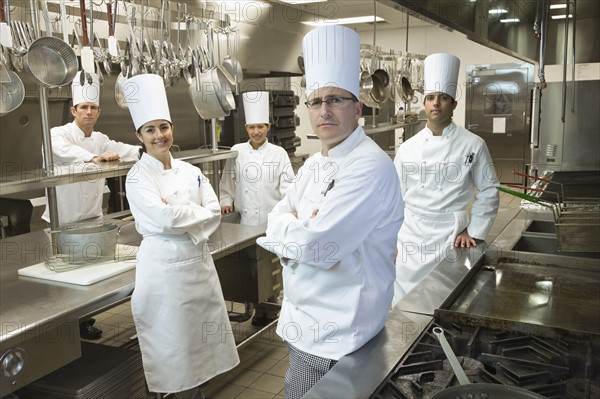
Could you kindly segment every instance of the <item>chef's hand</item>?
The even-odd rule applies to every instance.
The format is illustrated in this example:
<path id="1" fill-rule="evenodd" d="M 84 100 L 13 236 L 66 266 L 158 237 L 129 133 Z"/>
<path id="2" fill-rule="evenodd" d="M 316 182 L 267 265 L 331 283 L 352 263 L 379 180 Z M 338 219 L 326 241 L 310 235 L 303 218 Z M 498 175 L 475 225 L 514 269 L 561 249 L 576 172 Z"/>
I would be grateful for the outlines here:
<path id="1" fill-rule="evenodd" d="M 233 211 L 233 207 L 231 206 L 222 206 L 221 209 L 221 213 L 224 214 L 228 214 L 232 212 Z"/>
<path id="2" fill-rule="evenodd" d="M 312 218 L 316 217 L 319 211 L 319 209 L 316 209 L 312 211 L 311 218 Z"/>
<path id="3" fill-rule="evenodd" d="M 106 152 L 94 157 L 89 161 L 92 162 L 97 162 L 112 161 L 116 161 L 120 159 L 120 157 L 118 153 L 110 151 L 106 151 Z"/>
<path id="4" fill-rule="evenodd" d="M 475 247 L 477 244 L 476 240 L 469 235 L 466 228 L 459 234 L 458 234 L 455 240 L 454 244 L 456 248 L 464 248 Z"/>

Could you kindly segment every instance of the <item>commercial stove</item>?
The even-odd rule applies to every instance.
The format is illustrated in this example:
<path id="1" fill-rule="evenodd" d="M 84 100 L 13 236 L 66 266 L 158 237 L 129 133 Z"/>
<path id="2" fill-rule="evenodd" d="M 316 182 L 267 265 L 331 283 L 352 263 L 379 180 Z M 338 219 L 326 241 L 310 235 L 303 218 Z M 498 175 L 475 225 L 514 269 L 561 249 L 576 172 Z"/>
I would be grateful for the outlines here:
<path id="1" fill-rule="evenodd" d="M 434 313 L 434 318 L 389 375 L 372 395 L 370 399 L 415 399 L 430 398 L 459 383 L 437 337 L 432 330 L 436 327 L 441 327 L 447 340 L 465 372 L 471 384 L 499 384 L 508 387 L 516 387 L 552 399 L 589 399 L 600 398 L 600 262 L 596 260 L 583 260 L 567 257 L 552 257 L 535 254 L 511 252 L 507 254 L 498 252 L 496 261 L 489 262 L 490 254 L 486 253 L 487 262 L 471 271 L 445 302 Z M 466 395 L 455 398 L 493 399 L 499 396 Z M 506 399 L 515 397 L 508 393 L 501 398 Z"/>

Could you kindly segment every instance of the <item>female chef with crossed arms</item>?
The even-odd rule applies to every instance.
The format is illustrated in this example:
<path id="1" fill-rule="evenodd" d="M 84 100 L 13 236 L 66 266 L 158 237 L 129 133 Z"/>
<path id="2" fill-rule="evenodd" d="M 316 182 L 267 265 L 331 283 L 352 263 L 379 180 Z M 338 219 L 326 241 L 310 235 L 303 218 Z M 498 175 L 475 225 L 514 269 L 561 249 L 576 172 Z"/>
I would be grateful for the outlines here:
<path id="1" fill-rule="evenodd" d="M 173 159 L 169 150 L 173 142 L 173 127 L 162 77 L 150 73 L 131 77 L 123 86 L 130 89 L 128 106 L 136 129 L 136 136 L 146 150 L 128 174 L 126 182 L 127 197 L 139 232 L 143 238 L 137 257 L 135 289 L 132 298 L 132 312 L 138 336 L 147 385 L 151 392 L 174 393 L 176 398 L 204 398 L 199 386 L 215 376 L 231 369 L 240 363 L 217 273 L 206 241 L 220 223 L 220 206 L 215 192 L 199 168 L 186 162 Z"/>

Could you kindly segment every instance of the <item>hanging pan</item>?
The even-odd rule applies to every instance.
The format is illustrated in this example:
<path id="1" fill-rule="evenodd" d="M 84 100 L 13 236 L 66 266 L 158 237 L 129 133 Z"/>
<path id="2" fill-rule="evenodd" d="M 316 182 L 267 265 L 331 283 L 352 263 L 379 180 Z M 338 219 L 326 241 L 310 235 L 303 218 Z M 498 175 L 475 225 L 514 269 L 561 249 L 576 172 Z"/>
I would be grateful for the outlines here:
<path id="1" fill-rule="evenodd" d="M 36 83 L 50 88 L 59 87 L 71 83 L 77 72 L 79 66 L 76 54 L 69 44 L 58 38 L 50 36 L 45 36 L 34 40 L 29 47 L 27 52 L 24 56 L 24 72 L 29 76 L 33 78 Z"/>
<path id="2" fill-rule="evenodd" d="M 23 102 L 25 94 L 24 86 L 19 76 L 14 71 L 6 69 L 6 61 L 3 53 L 0 53 L 0 67 L 2 79 L 0 79 L 0 116 L 5 115 L 19 107 Z"/>

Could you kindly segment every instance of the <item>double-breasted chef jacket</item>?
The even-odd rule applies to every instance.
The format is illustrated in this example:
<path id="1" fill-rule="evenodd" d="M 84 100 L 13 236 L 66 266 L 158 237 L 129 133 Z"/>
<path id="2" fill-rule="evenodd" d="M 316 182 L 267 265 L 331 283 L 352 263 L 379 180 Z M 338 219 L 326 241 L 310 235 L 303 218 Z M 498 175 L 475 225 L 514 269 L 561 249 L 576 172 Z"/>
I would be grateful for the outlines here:
<path id="1" fill-rule="evenodd" d="M 362 346 L 384 328 L 392 298 L 395 275 L 393 260 L 397 234 L 402 221 L 402 211 L 399 181 L 391 159 L 369 138 L 359 126 L 350 136 L 329 151 L 327 157 L 318 152 L 309 158 L 299 171 L 295 181 L 269 215 L 266 236 L 256 240 L 262 247 L 278 255 L 283 267 L 284 297 L 276 332 L 286 341 L 300 350 L 321 357 L 337 360 Z M 317 208 L 317 216 L 310 217 Z"/>
<path id="2" fill-rule="evenodd" d="M 94 157 L 108 151 L 115 152 L 119 154 L 121 160 L 125 161 L 138 160 L 140 147 L 111 140 L 107 135 L 94 130 L 90 136 L 86 137 L 84 133 L 73 121 L 62 126 L 51 128 L 51 135 L 54 166 L 63 172 L 65 168 L 73 167 L 81 168 L 85 162 L 89 162 Z M 91 174 L 89 180 L 81 182 L 57 186 L 56 190 L 59 224 L 66 224 L 100 216 L 102 215 L 102 193 L 105 182 L 105 178 L 98 178 Z M 50 222 L 48 205 L 42 217 L 46 221 Z"/>
<path id="3" fill-rule="evenodd" d="M 235 206 L 235 210 L 241 213 L 241 224 L 252 225 L 263 224 L 267 222 L 267 216 L 277 202 L 281 200 L 287 188 L 294 178 L 294 174 L 289 156 L 283 148 L 272 144 L 267 141 L 256 150 L 249 142 L 235 144 L 231 149 L 238 152 L 236 159 L 230 158 L 226 162 L 220 184 L 220 206 Z"/>
<path id="4" fill-rule="evenodd" d="M 454 246 L 455 237 L 466 228 L 471 237 L 483 240 L 488 233 L 496 216 L 499 203 L 499 196 L 496 188 L 499 184 L 490 154 L 483 139 L 452 122 L 438 137 L 427 127 L 401 145 L 394 161 L 399 176 L 405 208 L 405 219 L 398 235 L 397 273 L 395 288 L 394 305 L 444 259 L 458 258 Z M 472 203 L 470 214 L 466 208 Z"/>
<path id="5" fill-rule="evenodd" d="M 206 241 L 220 224 L 220 209 L 217 197 L 208 180 L 197 166 L 171 158 L 172 169 L 164 170 L 162 162 L 144 153 L 141 158 L 128 173 L 126 183 L 127 195 L 137 230 L 143 237 L 137 256 L 135 289 L 132 298 L 132 312 L 137 331 L 148 389 L 153 392 L 178 392 L 193 388 L 234 367 L 240 363 L 218 276 Z"/>

